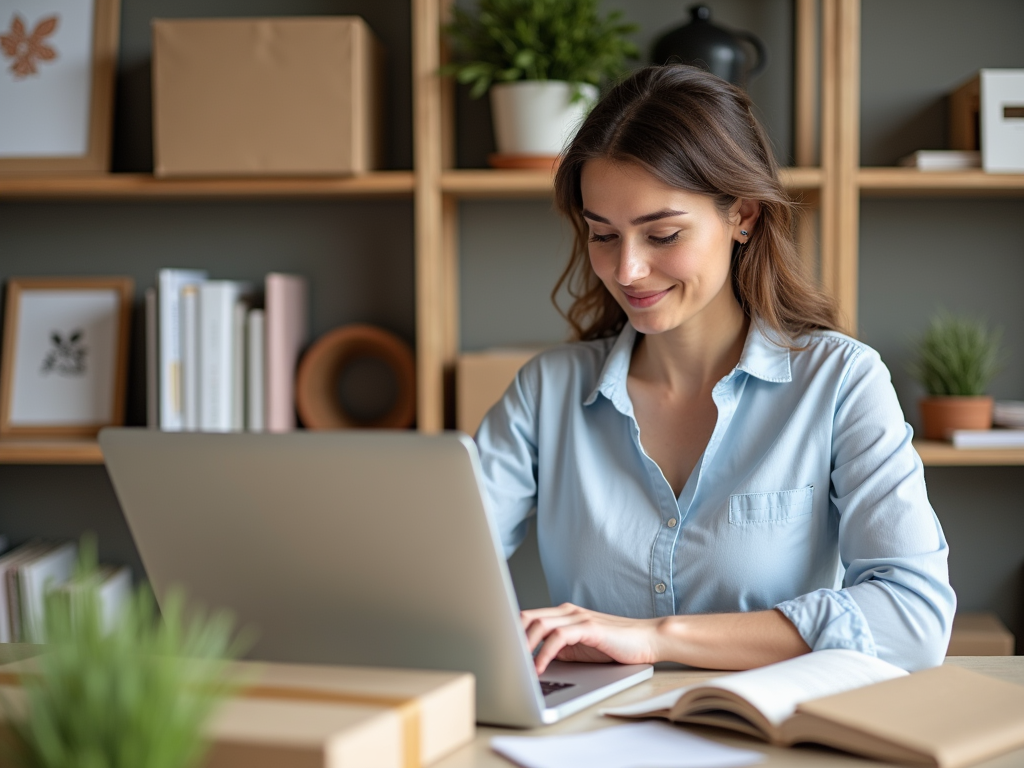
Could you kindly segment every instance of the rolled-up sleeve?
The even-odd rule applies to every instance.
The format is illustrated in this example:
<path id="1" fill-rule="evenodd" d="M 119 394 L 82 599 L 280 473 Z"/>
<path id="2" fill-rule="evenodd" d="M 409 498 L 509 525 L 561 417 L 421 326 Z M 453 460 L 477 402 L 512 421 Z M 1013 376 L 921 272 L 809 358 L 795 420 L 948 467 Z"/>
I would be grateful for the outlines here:
<path id="1" fill-rule="evenodd" d="M 845 573 L 841 590 L 820 589 L 775 606 L 793 623 L 811 649 L 846 648 L 877 656 L 910 671 L 940 664 L 947 648 L 956 599 L 948 580 L 947 545 L 938 520 L 927 498 L 922 463 L 912 445 L 912 429 L 906 424 L 885 366 L 874 351 L 863 347 L 851 361 L 837 395 L 833 428 L 830 499 L 839 515 L 839 553 Z"/>
<path id="2" fill-rule="evenodd" d="M 502 398 L 491 408 L 481 423 L 475 438 L 480 452 L 484 483 L 490 510 L 498 525 L 505 556 L 510 558 L 527 534 L 531 516 L 535 513 L 537 498 L 537 472 L 538 466 L 536 409 L 532 394 L 537 388 L 529 386 L 531 377 L 536 377 L 536 363 L 529 363 L 520 370 Z"/>

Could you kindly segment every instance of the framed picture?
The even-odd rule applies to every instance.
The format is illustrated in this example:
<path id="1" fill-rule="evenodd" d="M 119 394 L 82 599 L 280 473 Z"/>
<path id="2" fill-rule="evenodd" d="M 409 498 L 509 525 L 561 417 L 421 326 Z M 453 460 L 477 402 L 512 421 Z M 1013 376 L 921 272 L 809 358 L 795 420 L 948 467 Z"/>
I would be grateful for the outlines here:
<path id="1" fill-rule="evenodd" d="M 116 72 L 119 26 L 120 0 L 0 0 L 0 121 L 0 175 L 26 175 L 38 173 L 104 173 L 109 171 L 112 128 L 113 89 Z"/>
<path id="2" fill-rule="evenodd" d="M 0 375 L 0 435 L 16 436 L 78 437 L 95 435 L 103 426 L 123 424 L 124 416 L 130 315 L 134 282 L 128 277 L 96 277 L 92 278 L 12 278 L 8 281 Z"/>

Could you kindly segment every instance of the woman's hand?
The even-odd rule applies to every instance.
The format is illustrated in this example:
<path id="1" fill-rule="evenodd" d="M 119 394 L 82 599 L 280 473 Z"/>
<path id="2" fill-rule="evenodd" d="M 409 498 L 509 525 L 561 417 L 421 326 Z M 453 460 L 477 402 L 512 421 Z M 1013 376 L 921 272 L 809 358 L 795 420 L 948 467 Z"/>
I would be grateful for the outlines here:
<path id="1" fill-rule="evenodd" d="M 631 619 L 591 611 L 565 602 L 561 606 L 523 611 L 521 617 L 531 652 L 543 641 L 544 645 L 534 658 L 538 674 L 543 673 L 552 660 L 588 662 L 652 663 L 657 660 L 655 648 L 659 619 Z"/>

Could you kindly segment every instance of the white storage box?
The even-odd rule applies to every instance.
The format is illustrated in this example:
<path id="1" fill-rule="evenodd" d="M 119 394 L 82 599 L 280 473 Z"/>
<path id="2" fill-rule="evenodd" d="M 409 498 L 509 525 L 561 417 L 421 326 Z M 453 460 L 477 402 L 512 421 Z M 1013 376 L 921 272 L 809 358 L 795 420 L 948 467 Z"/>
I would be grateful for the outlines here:
<path id="1" fill-rule="evenodd" d="M 955 91 L 950 98 L 950 148 L 968 150 L 981 148 L 983 169 L 988 172 L 1019 173 L 1024 171 L 1024 69 L 982 69 L 976 76 Z"/>

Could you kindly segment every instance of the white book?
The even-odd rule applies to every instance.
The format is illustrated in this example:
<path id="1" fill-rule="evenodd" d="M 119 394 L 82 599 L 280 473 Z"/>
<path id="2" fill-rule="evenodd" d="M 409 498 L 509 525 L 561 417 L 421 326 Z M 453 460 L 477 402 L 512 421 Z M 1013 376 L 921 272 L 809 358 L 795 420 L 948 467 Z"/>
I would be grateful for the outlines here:
<path id="1" fill-rule="evenodd" d="M 130 568 L 123 566 L 118 567 L 105 565 L 99 568 L 94 582 L 98 599 L 102 625 L 104 629 L 109 631 L 114 625 L 131 596 L 132 581 Z M 84 586 L 82 581 L 75 579 L 71 579 L 59 588 L 63 591 L 71 595 Z"/>
<path id="2" fill-rule="evenodd" d="M 20 624 L 20 601 L 17 594 L 17 568 L 24 562 L 39 552 L 45 549 L 46 545 L 33 541 L 16 548 L 0 557 L 0 642 L 5 643 L 18 641 L 18 628 Z M 18 611 L 18 616 L 14 615 L 14 611 Z"/>
<path id="3" fill-rule="evenodd" d="M 218 432 L 230 432 L 232 428 L 234 383 L 234 316 L 236 303 L 243 297 L 251 293 L 250 285 L 238 281 L 222 280 L 212 280 L 199 285 L 199 415 L 199 427 L 201 431 Z"/>
<path id="4" fill-rule="evenodd" d="M 982 164 L 980 151 L 962 150 L 919 150 L 900 159 L 899 165 L 903 167 L 912 167 L 924 171 L 942 171 L 980 168 Z"/>
<path id="5" fill-rule="evenodd" d="M 158 429 L 160 424 L 159 415 L 160 408 L 159 397 L 159 357 L 157 292 L 155 288 L 151 287 L 145 290 L 145 345 L 146 367 L 146 423 L 149 428 Z"/>
<path id="6" fill-rule="evenodd" d="M 266 405 L 265 400 L 265 354 L 264 309 L 251 309 L 248 314 L 247 343 L 248 347 L 247 358 L 246 397 L 247 414 L 246 427 L 249 432 L 265 432 Z"/>
<path id="7" fill-rule="evenodd" d="M 186 431 L 198 431 L 200 424 L 200 387 L 199 318 L 198 287 L 194 285 L 188 285 L 182 289 L 180 300 L 180 332 L 181 346 L 180 381 L 182 412 L 182 429 Z"/>
<path id="8" fill-rule="evenodd" d="M 161 269 L 158 273 L 158 289 L 157 293 L 159 350 L 159 383 L 158 388 L 160 400 L 159 420 L 162 430 L 179 431 L 183 428 L 183 385 L 181 371 L 183 349 L 181 337 L 180 300 L 183 287 L 203 282 L 207 276 L 206 271 L 186 269 Z"/>
<path id="9" fill-rule="evenodd" d="M 971 450 L 1024 448 L 1024 429 L 993 429 L 989 430 L 953 430 L 951 436 L 952 443 L 955 448 Z"/>
<path id="10" fill-rule="evenodd" d="M 69 580 L 73 574 L 77 558 L 77 542 L 64 542 L 21 564 L 18 569 L 22 626 L 21 640 L 32 642 L 45 642 L 44 613 L 44 599 L 47 592 L 60 586 Z"/>
<path id="11" fill-rule="evenodd" d="M 235 304 L 232 322 L 232 389 L 231 404 L 232 408 L 231 423 L 231 432 L 241 432 L 245 430 L 246 403 L 246 363 L 247 347 L 246 338 L 249 303 L 246 299 L 242 299 Z"/>

